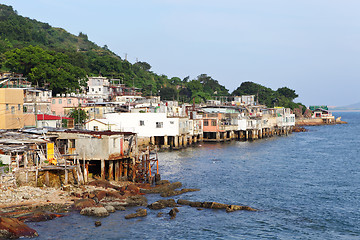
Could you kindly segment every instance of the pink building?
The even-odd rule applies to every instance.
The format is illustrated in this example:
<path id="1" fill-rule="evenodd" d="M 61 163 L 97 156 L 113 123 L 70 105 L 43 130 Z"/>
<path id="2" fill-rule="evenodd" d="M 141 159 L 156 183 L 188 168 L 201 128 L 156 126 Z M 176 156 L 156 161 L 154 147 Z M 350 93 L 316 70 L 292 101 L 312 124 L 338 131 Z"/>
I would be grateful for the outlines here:
<path id="1" fill-rule="evenodd" d="M 64 116 L 64 108 L 67 107 L 71 107 L 86 106 L 87 102 L 88 102 L 86 98 L 82 97 L 68 96 L 67 97 L 63 96 L 64 97 L 53 97 L 51 100 L 51 110 L 52 114 L 59 116 Z"/>

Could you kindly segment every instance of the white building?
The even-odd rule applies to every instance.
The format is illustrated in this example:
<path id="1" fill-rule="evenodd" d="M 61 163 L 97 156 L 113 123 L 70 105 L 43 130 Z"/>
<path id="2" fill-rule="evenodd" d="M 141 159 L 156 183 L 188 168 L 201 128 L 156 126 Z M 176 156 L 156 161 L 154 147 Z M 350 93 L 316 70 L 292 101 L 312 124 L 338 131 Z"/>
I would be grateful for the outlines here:
<path id="1" fill-rule="evenodd" d="M 109 84 L 109 80 L 105 77 L 102 77 L 98 76 L 100 77 L 89 77 L 88 79 L 88 83 L 87 96 L 90 98 L 95 99 L 99 99 L 108 100 L 110 96 Z"/>
<path id="2" fill-rule="evenodd" d="M 143 137 L 162 136 L 178 136 L 180 132 L 179 129 L 179 118 L 167 118 L 166 113 L 112 113 L 108 114 L 105 114 L 106 119 L 107 119 L 118 126 L 120 131 L 127 132 L 133 132 L 139 134 L 137 135 Z"/>
<path id="3" fill-rule="evenodd" d="M 85 123 L 85 126 L 87 130 L 96 131 L 120 131 L 119 126 L 107 119 L 91 119 Z"/>

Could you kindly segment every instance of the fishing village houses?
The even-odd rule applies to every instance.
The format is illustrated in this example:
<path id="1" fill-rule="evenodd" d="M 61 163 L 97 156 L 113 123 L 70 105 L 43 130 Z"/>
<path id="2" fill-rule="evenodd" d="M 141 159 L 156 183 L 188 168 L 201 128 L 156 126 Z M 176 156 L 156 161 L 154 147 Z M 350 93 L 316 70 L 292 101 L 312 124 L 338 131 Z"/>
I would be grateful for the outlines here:
<path id="1" fill-rule="evenodd" d="M 161 101 L 160 97 L 142 97 L 139 89 L 125 87 L 119 80 L 102 77 L 89 77 L 88 86 L 82 93 L 57 94 L 53 96 L 52 91 L 45 88 L 32 87 L 21 75 L 3 74 L 0 81 L 0 160 L 6 167 L 2 167 L 1 184 L 23 184 L 30 183 L 50 186 L 59 185 L 59 181 L 51 181 L 56 177 L 63 186 L 71 183 L 82 184 L 94 177 L 107 180 L 152 181 L 158 172 L 158 159 L 155 150 L 164 149 L 180 149 L 203 141 L 212 142 L 220 142 L 234 140 L 249 141 L 279 135 L 288 135 L 295 125 L 295 116 L 290 109 L 280 107 L 268 108 L 257 103 L 254 95 L 233 97 L 232 101 L 221 102 L 213 100 L 203 104 L 190 104 L 173 101 Z M 73 120 L 69 114 L 75 109 L 81 109 L 86 112 L 88 117 L 83 125 Z M 322 110 L 321 115 L 327 114 Z"/>

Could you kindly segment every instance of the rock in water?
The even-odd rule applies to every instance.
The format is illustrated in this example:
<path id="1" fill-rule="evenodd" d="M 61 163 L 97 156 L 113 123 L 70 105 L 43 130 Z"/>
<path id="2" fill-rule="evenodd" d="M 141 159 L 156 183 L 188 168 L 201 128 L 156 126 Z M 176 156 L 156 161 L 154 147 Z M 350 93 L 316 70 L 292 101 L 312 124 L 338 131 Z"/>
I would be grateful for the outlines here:
<path id="1" fill-rule="evenodd" d="M 33 229 L 27 226 L 27 225 L 15 218 L 0 218 L 0 239 L 18 238 L 23 237 L 34 237 L 38 236 L 38 233 Z"/>
<path id="2" fill-rule="evenodd" d="M 95 221 L 95 226 L 98 227 L 102 225 L 101 221 Z"/>
<path id="3" fill-rule="evenodd" d="M 251 211 L 257 211 L 257 210 L 252 208 L 248 206 L 231 205 L 230 205 L 226 208 L 226 212 L 232 212 L 240 210 Z"/>
<path id="4" fill-rule="evenodd" d="M 145 209 L 141 209 L 141 208 L 137 210 L 136 213 L 129 214 L 125 216 L 125 219 L 129 219 L 139 217 L 143 217 L 147 216 L 147 210 Z"/>
<path id="5" fill-rule="evenodd" d="M 172 209 L 171 209 L 169 213 L 169 214 L 171 217 L 171 219 L 174 219 L 179 211 L 176 207 Z"/>
<path id="6" fill-rule="evenodd" d="M 171 207 L 175 207 L 176 205 L 176 203 L 174 199 L 169 199 L 165 200 L 160 200 L 153 203 L 149 205 L 148 204 L 148 208 L 155 210 L 164 209 L 162 208 Z"/>
<path id="7" fill-rule="evenodd" d="M 81 210 L 80 214 L 82 215 L 91 216 L 101 217 L 105 217 L 109 216 L 109 212 L 103 207 L 89 207 Z"/>

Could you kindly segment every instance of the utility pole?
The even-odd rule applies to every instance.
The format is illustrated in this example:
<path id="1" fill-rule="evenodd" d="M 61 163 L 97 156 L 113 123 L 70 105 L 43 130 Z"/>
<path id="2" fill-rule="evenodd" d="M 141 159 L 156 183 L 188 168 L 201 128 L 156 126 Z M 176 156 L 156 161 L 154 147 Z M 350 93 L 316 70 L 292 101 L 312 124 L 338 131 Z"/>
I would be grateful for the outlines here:
<path id="1" fill-rule="evenodd" d="M 37 108 L 36 97 L 36 93 L 35 96 L 33 100 L 34 102 L 34 106 L 35 120 L 35 127 L 37 128 L 38 127 L 37 114 Z"/>

